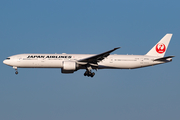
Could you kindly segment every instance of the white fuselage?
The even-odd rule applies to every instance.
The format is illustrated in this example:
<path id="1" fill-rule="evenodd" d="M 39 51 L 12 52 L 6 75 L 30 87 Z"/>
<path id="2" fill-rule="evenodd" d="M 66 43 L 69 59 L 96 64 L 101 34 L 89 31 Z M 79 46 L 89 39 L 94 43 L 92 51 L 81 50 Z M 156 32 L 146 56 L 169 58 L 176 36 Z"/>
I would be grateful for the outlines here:
<path id="1" fill-rule="evenodd" d="M 79 60 L 93 56 L 95 54 L 20 54 L 16 55 L 8 57 L 8 59 L 4 60 L 3 63 L 8 65 L 11 66 L 21 68 L 62 68 L 63 66 L 63 62 L 66 61 L 73 61 L 75 62 Z M 164 63 L 166 62 L 160 61 L 153 61 L 158 58 L 158 57 L 143 55 L 109 55 L 108 57 L 98 63 L 98 69 L 110 68 L 111 69 L 131 69 L 149 66 L 159 64 Z M 86 69 L 84 68 L 78 68 L 81 69 Z"/>

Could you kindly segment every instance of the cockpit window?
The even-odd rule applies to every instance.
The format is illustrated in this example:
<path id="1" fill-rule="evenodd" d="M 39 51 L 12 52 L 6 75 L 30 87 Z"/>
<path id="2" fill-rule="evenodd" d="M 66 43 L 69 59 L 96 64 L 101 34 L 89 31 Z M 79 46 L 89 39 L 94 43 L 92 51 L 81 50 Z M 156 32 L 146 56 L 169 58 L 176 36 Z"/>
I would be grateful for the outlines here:
<path id="1" fill-rule="evenodd" d="M 10 60 L 10 58 L 5 58 L 8 60 Z"/>

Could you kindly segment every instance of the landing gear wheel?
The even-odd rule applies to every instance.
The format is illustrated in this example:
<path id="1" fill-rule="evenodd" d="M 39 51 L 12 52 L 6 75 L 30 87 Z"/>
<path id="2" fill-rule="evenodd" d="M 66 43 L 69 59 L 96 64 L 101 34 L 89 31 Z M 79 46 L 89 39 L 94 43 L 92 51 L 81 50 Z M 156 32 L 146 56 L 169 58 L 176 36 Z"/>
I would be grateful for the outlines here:
<path id="1" fill-rule="evenodd" d="M 96 74 L 94 73 L 95 72 L 91 73 L 91 77 L 92 77 Z"/>
<path id="2" fill-rule="evenodd" d="M 87 76 L 88 75 L 88 71 L 87 70 L 84 74 L 84 76 Z"/>
<path id="3" fill-rule="evenodd" d="M 83 74 L 85 75 L 83 76 L 92 77 L 96 74 L 93 72 L 93 73 L 89 71 L 87 71 Z"/>
<path id="4" fill-rule="evenodd" d="M 16 71 L 15 73 L 17 76 L 18 72 L 18 71 Z"/>

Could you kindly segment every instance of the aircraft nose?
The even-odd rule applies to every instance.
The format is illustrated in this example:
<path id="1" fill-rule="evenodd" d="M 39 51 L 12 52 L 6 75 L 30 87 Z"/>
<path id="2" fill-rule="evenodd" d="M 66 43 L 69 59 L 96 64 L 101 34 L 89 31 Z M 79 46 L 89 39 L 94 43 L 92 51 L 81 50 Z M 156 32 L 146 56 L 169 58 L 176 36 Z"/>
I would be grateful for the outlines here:
<path id="1" fill-rule="evenodd" d="M 7 64 L 7 61 L 5 60 L 2 62 L 5 64 Z"/>
<path id="2" fill-rule="evenodd" d="M 4 60 L 3 63 L 7 65 L 10 63 L 6 60 Z"/>
<path id="3" fill-rule="evenodd" d="M 3 63 L 9 66 L 12 66 L 12 60 L 11 62 L 10 58 L 8 58 L 4 60 Z"/>

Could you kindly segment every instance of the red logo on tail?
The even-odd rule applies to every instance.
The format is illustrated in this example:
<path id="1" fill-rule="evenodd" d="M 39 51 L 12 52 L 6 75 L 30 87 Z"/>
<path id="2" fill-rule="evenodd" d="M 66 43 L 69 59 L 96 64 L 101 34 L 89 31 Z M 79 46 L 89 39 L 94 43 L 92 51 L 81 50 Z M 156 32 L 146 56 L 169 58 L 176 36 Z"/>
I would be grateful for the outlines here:
<path id="1" fill-rule="evenodd" d="M 160 54 L 164 53 L 166 50 L 166 46 L 162 43 L 158 43 L 156 46 L 156 51 Z"/>

